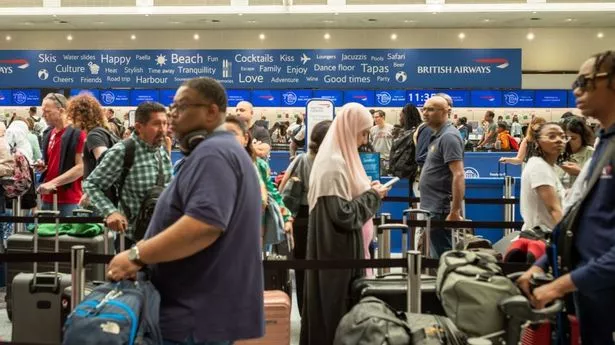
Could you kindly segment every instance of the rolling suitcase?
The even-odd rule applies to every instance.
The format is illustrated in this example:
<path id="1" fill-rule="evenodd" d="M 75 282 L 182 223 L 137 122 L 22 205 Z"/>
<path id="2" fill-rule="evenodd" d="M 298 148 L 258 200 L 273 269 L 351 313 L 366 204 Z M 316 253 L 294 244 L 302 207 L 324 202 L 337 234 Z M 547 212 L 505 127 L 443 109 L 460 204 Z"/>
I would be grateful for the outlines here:
<path id="1" fill-rule="evenodd" d="M 284 291 L 264 291 L 265 317 L 265 336 L 257 339 L 243 340 L 235 342 L 236 345 L 290 345 L 291 325 L 290 326 L 291 312 L 291 301 L 289 296 Z"/>
<path id="2" fill-rule="evenodd" d="M 370 296 L 378 298 L 397 310 L 405 310 L 407 302 L 407 278 L 406 274 L 389 274 L 382 276 L 378 276 L 375 278 L 361 278 L 354 281 L 351 288 L 351 296 L 353 305 L 359 302 L 362 298 Z M 436 279 L 433 276 L 421 275 L 421 313 L 440 315 L 445 315 L 444 311 L 440 302 L 436 295 L 435 284 Z"/>
<path id="3" fill-rule="evenodd" d="M 103 254 L 105 245 L 113 245 L 113 234 L 109 233 L 105 235 L 100 235 L 93 237 L 79 237 L 64 235 L 59 235 L 59 252 L 69 252 L 73 245 L 84 245 L 87 252 Z M 6 275 L 7 287 L 5 296 L 8 316 L 12 320 L 12 288 L 10 283 L 16 275 L 22 272 L 31 272 L 32 267 L 29 263 L 21 262 L 6 263 Z M 30 252 L 33 245 L 34 234 L 27 232 L 20 232 L 12 235 L 7 239 L 6 253 L 19 253 Z M 85 277 L 87 281 L 105 280 L 105 272 L 104 265 L 100 264 L 86 265 Z M 38 237 L 38 250 L 41 252 L 55 252 L 55 237 Z M 71 272 L 70 263 L 64 262 L 58 264 L 58 271 L 67 274 Z M 40 263 L 38 266 L 39 271 L 51 271 L 55 269 L 54 263 Z M 83 213 L 88 210 L 75 210 L 74 214 Z M 103 241 L 106 237 L 107 242 Z"/>
<path id="4" fill-rule="evenodd" d="M 12 280 L 12 297 L 13 303 L 12 320 L 13 324 L 12 331 L 12 341 L 20 343 L 53 344 L 57 344 L 61 342 L 60 316 L 61 312 L 61 293 L 71 282 L 71 274 L 59 273 L 59 266 L 56 261 L 53 272 L 39 272 L 37 263 L 33 263 L 33 273 L 20 273 Z M 34 235 L 34 245 L 33 252 L 38 254 L 38 219 L 42 216 L 55 216 L 56 233 L 55 240 L 55 252 L 59 250 L 59 213 L 57 209 L 57 194 L 54 194 L 54 211 L 36 211 L 34 219 L 35 228 Z"/>

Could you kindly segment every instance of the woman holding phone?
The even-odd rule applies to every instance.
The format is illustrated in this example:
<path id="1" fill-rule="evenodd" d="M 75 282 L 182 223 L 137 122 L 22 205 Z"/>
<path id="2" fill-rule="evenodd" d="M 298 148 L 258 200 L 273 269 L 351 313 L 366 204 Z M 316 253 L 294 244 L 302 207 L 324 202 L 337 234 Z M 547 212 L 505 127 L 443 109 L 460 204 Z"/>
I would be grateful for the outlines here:
<path id="1" fill-rule="evenodd" d="M 308 199 L 310 212 L 309 217 L 307 251 L 307 259 L 327 260 L 332 259 L 363 259 L 365 255 L 363 228 L 369 225 L 387 191 L 378 181 L 370 182 L 359 157 L 358 147 L 365 143 L 373 122 L 371 115 L 365 107 L 357 103 L 350 103 L 345 105 L 340 114 L 334 119 L 314 161 L 310 177 Z M 304 288 L 302 322 L 300 344 L 332 344 L 337 326 L 342 317 L 352 307 L 348 304 L 350 287 L 353 280 L 365 275 L 365 270 L 307 270 Z"/>

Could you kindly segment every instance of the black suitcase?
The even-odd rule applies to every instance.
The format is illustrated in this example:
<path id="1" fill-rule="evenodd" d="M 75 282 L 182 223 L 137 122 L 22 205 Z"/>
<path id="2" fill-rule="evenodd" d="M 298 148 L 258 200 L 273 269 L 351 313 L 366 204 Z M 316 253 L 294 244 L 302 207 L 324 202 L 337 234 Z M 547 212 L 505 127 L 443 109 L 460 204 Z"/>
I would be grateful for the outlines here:
<path id="1" fill-rule="evenodd" d="M 353 282 L 351 292 L 352 304 L 354 305 L 359 302 L 361 298 L 369 296 L 375 297 L 385 302 L 397 310 L 407 310 L 407 279 L 405 274 L 389 274 L 373 278 L 360 278 Z M 423 275 L 421 278 L 421 313 L 426 314 L 446 315 L 436 294 L 436 277 Z"/>

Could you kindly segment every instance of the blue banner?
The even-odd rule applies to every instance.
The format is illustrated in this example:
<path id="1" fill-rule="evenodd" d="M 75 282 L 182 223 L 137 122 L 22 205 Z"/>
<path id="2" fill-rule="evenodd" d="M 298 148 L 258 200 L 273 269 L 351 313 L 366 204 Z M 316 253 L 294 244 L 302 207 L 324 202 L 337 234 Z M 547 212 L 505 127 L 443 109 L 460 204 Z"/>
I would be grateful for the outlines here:
<path id="1" fill-rule="evenodd" d="M 0 87 L 81 88 L 176 88 L 183 82 L 194 77 L 207 76 L 217 79 L 229 89 L 290 89 L 305 88 L 380 89 L 417 87 L 438 88 L 521 88 L 521 49 L 379 49 L 295 50 L 8 50 L 0 51 Z"/>
<path id="2" fill-rule="evenodd" d="M 370 177 L 372 181 L 376 181 L 380 180 L 380 153 L 371 153 L 361 152 L 359 153 L 362 164 L 368 177 Z"/>

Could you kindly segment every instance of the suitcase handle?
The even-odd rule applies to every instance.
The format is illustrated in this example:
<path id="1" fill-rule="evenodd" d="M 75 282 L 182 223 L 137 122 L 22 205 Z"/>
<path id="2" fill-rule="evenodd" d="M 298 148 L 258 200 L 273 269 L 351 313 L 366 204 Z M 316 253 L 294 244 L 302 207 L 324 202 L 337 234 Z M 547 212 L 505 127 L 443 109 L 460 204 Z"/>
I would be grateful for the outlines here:
<path id="1" fill-rule="evenodd" d="M 405 233 L 407 233 L 409 228 L 406 224 L 398 223 L 393 223 L 389 224 L 386 224 L 380 225 L 376 228 L 379 234 L 386 230 L 396 230 L 398 229 Z"/>
<path id="2" fill-rule="evenodd" d="M 50 216 L 55 217 L 55 231 L 54 252 L 59 253 L 59 226 L 60 228 L 59 219 L 60 213 L 58 209 L 58 198 L 57 189 L 52 191 L 53 199 L 53 210 L 38 210 L 34 212 L 33 253 L 38 253 L 38 242 L 39 218 L 43 216 Z M 59 262 L 55 261 L 54 265 L 53 284 L 44 284 L 39 287 L 52 287 L 59 286 L 59 280 L 58 276 L 59 270 Z M 30 290 L 36 289 L 40 286 L 37 284 L 38 266 L 38 262 L 33 262 L 33 277 Z M 42 200 L 40 192 L 37 196 L 37 201 L 38 207 L 42 207 Z"/>
<path id="3" fill-rule="evenodd" d="M 420 209 L 412 209 L 410 208 L 403 211 L 404 216 L 405 215 L 408 214 L 412 215 L 413 214 L 423 214 L 428 216 L 429 217 L 431 216 L 431 212 L 426 210 Z"/>

